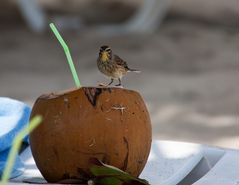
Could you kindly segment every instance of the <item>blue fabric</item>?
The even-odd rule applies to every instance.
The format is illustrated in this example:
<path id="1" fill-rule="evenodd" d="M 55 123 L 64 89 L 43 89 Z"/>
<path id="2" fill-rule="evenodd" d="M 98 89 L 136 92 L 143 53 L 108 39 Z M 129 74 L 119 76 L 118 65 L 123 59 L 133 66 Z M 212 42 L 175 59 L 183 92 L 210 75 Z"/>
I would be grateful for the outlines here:
<path id="1" fill-rule="evenodd" d="M 0 97 L 0 175 L 1 177 L 8 155 L 8 154 L 14 139 L 17 134 L 21 129 L 25 127 L 29 120 L 31 109 L 30 107 L 23 103 L 9 98 Z M 14 165 L 13 170 L 11 174 L 11 178 L 17 177 L 18 176 L 22 174 L 24 167 L 23 163 L 21 161 L 20 157 L 18 156 Z"/>

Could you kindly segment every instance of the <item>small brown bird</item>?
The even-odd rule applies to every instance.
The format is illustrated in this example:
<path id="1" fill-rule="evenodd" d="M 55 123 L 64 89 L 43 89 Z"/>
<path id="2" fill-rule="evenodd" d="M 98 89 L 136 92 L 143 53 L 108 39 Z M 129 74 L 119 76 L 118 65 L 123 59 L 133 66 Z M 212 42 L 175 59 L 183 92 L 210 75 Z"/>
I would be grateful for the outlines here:
<path id="1" fill-rule="evenodd" d="M 99 58 L 98 56 L 97 63 L 98 69 L 105 75 L 111 78 L 111 80 L 109 84 L 107 86 L 111 85 L 113 83 L 114 79 L 118 79 L 119 82 L 120 83 L 115 86 L 121 86 L 121 78 L 128 72 L 137 72 L 139 73 L 140 71 L 134 69 L 130 69 L 125 61 L 118 56 L 112 53 L 112 51 L 110 47 L 105 45 L 100 47 Z"/>

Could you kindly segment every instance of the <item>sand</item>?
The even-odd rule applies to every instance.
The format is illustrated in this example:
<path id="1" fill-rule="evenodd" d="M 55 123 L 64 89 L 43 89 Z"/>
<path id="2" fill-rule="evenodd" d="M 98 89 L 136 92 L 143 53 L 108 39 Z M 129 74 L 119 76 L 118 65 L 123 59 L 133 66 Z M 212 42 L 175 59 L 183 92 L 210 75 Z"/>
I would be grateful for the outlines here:
<path id="1" fill-rule="evenodd" d="M 239 148 L 239 87 L 238 83 L 239 75 L 239 35 L 237 31 L 217 25 L 209 26 L 203 23 L 172 19 L 165 21 L 156 34 L 140 36 L 135 35 L 110 38 L 102 37 L 96 34 L 96 28 L 82 32 L 64 32 L 64 36 L 71 49 L 81 82 L 85 86 L 96 85 L 101 82 L 109 82 L 106 78 L 97 71 L 96 60 L 99 46 L 103 44 L 109 44 L 117 54 L 127 61 L 130 67 L 142 70 L 141 74 L 130 73 L 123 80 L 124 87 L 139 91 L 145 100 L 149 109 L 152 121 L 154 138 L 169 140 L 186 141 L 233 148 Z M 51 33 L 40 35 L 32 33 L 20 24 L 1 27 L 0 42 L 0 96 L 6 96 L 18 99 L 32 105 L 37 97 L 44 93 L 63 90 L 74 87 L 74 85 L 63 51 Z"/>

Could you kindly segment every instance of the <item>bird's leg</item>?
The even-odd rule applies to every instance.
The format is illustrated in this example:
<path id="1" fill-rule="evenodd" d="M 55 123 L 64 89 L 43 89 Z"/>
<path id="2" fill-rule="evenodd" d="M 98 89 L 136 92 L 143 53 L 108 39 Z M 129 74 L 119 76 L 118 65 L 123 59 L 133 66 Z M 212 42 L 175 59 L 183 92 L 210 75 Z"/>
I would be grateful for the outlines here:
<path id="1" fill-rule="evenodd" d="M 122 79 L 118 78 L 119 84 L 115 85 L 117 86 L 121 86 L 121 80 Z"/>
<path id="2" fill-rule="evenodd" d="M 114 80 L 112 77 L 111 80 L 109 84 L 100 83 L 99 86 L 103 86 L 106 87 L 112 84 Z"/>
<path id="3" fill-rule="evenodd" d="M 107 86 L 111 85 L 113 83 L 114 79 L 112 77 L 111 80 L 109 84 Z"/>

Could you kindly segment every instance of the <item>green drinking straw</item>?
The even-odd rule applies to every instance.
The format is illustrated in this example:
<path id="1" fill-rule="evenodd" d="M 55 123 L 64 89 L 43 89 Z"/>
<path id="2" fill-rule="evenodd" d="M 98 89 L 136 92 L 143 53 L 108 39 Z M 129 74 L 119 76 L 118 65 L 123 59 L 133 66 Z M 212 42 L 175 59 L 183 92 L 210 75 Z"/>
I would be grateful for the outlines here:
<path id="1" fill-rule="evenodd" d="M 5 168 L 3 172 L 1 182 L 0 180 L 0 185 L 6 185 L 10 176 L 15 160 L 22 143 L 22 141 L 26 136 L 28 134 L 34 130 L 41 122 L 42 121 L 42 117 L 40 116 L 36 116 L 30 121 L 29 125 L 28 125 L 19 132 L 14 139 L 13 144 L 13 146 L 12 146 L 9 154 L 8 157 Z"/>
<path id="2" fill-rule="evenodd" d="M 57 29 L 53 23 L 50 23 L 50 27 L 53 32 L 63 48 L 64 51 L 68 61 L 68 63 L 70 67 L 73 77 L 74 80 L 77 88 L 81 87 L 81 85 L 75 68 L 74 65 L 70 52 L 70 51 L 67 45 L 61 36 Z"/>

